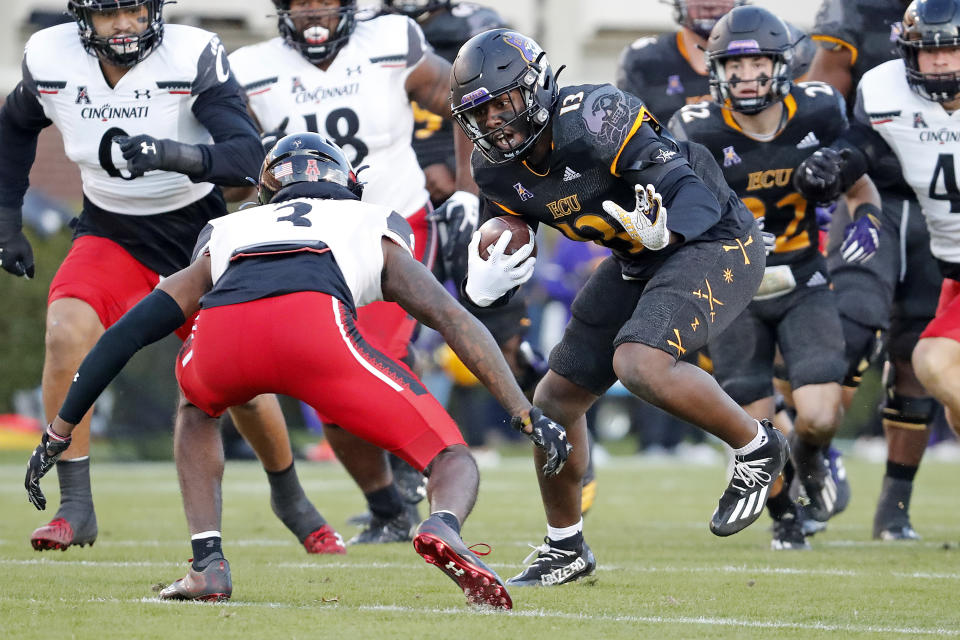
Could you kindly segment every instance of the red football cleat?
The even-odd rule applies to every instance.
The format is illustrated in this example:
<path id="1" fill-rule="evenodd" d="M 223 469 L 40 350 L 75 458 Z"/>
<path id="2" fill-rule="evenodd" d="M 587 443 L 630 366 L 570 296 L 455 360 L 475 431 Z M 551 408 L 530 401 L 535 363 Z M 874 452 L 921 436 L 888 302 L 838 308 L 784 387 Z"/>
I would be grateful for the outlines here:
<path id="1" fill-rule="evenodd" d="M 459 535 L 438 518 L 431 516 L 420 525 L 413 540 L 414 549 L 429 563 L 435 565 L 456 583 L 463 591 L 470 605 L 483 605 L 505 609 L 512 609 L 512 600 L 504 584 L 496 573 L 488 567 L 464 544 Z"/>
<path id="2" fill-rule="evenodd" d="M 96 540 L 97 529 L 95 516 L 92 515 L 92 526 L 89 526 L 89 521 L 81 528 L 80 535 L 75 535 L 74 529 L 67 520 L 61 517 L 57 517 L 47 524 L 36 529 L 32 534 L 30 540 L 33 547 L 36 551 L 53 550 L 59 550 L 64 551 L 72 545 L 78 545 L 82 547 L 88 544 L 92 546 Z"/>
<path id="3" fill-rule="evenodd" d="M 302 542 L 308 554 L 346 554 L 346 548 L 343 539 L 340 534 L 328 525 L 324 525 L 312 533 Z"/>

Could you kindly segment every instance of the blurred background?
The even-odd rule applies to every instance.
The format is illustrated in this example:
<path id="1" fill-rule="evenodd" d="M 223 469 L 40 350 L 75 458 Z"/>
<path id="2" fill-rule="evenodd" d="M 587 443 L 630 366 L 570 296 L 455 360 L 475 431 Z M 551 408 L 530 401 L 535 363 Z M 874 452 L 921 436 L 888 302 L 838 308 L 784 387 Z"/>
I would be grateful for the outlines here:
<path id="1" fill-rule="evenodd" d="M 64 156 L 58 132 L 51 126 L 41 136 L 25 209 L 37 259 L 37 277 L 32 281 L 0 276 L 0 297 L 5 307 L 0 315 L 0 448 L 33 448 L 42 415 L 39 386 L 42 367 L 44 322 L 47 287 L 70 244 L 69 220 L 80 211 L 80 173 Z M 534 37 L 544 46 L 555 69 L 565 63 L 564 84 L 613 82 L 619 53 L 638 37 L 676 30 L 672 7 L 654 0 L 485 0 L 517 29 Z M 138 355 L 98 403 L 93 426 L 94 434 L 110 441 L 111 456 L 130 459 L 170 457 L 169 437 L 176 398 L 173 361 L 179 342 L 171 337 Z M 428 385 L 451 408 L 480 454 L 490 450 L 491 463 L 511 436 L 496 405 L 430 331 L 420 332 L 420 362 Z M 666 433 L 658 433 L 657 412 L 643 407 L 621 388 L 615 388 L 591 415 L 599 441 L 615 451 L 684 452 L 685 457 L 702 456 L 708 463 L 720 457 L 719 449 L 692 436 L 697 430 L 676 431 L 668 420 L 661 423 Z M 181 0 L 164 8 L 167 22 L 191 24 L 219 33 L 229 50 L 276 35 L 276 23 L 269 0 Z M 559 338 L 566 319 L 566 305 L 600 253 L 582 246 L 582 254 L 567 257 L 569 263 L 541 260 L 534 296 L 533 323 L 528 340 L 544 354 Z M 7 94 L 21 78 L 20 61 L 24 43 L 33 31 L 67 20 L 65 0 L 4 0 L 5 18 L 0 24 L 0 99 Z M 875 410 L 879 394 L 878 375 L 869 374 L 841 435 L 849 438 L 880 433 Z M 804 30 L 812 26 L 819 1 L 754 0 Z M 317 440 L 315 419 L 290 400 L 284 406 L 296 442 L 315 456 L 324 456 L 312 446 Z M 241 441 L 234 455 L 246 455 Z M 540 240 L 549 248 L 554 239 L 547 237 Z M 380 4 L 360 0 L 360 7 Z M 881 439 L 877 454 L 886 455 Z"/>

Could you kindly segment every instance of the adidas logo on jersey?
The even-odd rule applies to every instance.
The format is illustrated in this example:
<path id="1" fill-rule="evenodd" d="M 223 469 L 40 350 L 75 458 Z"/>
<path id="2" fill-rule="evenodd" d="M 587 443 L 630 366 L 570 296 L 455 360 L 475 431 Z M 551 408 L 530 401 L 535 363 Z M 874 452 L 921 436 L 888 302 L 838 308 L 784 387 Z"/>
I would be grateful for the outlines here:
<path id="1" fill-rule="evenodd" d="M 817 271 L 810 277 L 806 283 L 806 287 L 812 287 L 826 285 L 827 281 L 826 277 L 819 271 Z"/>
<path id="2" fill-rule="evenodd" d="M 796 148 L 800 149 L 804 149 L 812 147 L 819 146 L 820 142 L 814 133 L 815 132 L 810 131 L 798 144 L 797 142 Z"/>
<path id="3" fill-rule="evenodd" d="M 566 167 L 564 172 L 563 181 L 571 181 L 582 177 L 581 174 L 572 169 L 568 166 Z"/>

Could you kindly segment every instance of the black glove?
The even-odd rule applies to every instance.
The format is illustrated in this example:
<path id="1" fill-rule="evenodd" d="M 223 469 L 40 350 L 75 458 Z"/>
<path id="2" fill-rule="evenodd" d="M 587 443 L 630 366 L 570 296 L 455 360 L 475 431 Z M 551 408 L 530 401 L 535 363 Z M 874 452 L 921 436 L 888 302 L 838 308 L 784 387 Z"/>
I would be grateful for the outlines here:
<path id="1" fill-rule="evenodd" d="M 428 219 L 437 223 L 440 240 L 440 257 L 443 263 L 446 277 L 456 280 L 466 275 L 467 247 L 478 225 L 479 211 L 479 201 L 477 196 L 465 191 L 457 191 L 429 215 Z"/>
<path id="2" fill-rule="evenodd" d="M 798 166 L 793 175 L 793 183 L 798 192 L 809 201 L 817 203 L 830 203 L 837 199 L 845 190 L 842 173 L 850 156 L 850 150 L 844 149 L 839 151 L 830 147 L 825 147 L 816 151 Z"/>
<path id="3" fill-rule="evenodd" d="M 27 491 L 29 501 L 39 510 L 44 510 L 46 505 L 46 499 L 39 485 L 39 481 L 54 465 L 62 454 L 70 445 L 72 437 L 68 436 L 64 437 L 57 434 L 52 430 L 52 426 L 48 425 L 42 437 L 41 444 L 36 448 L 28 462 L 28 467 L 25 479 L 25 487 Z"/>
<path id="4" fill-rule="evenodd" d="M 262 133 L 260 139 L 263 149 L 265 155 L 269 153 L 279 140 L 287 135 L 285 130 L 289 121 L 289 117 L 285 117 L 278 126 L 277 128 L 271 131 Z"/>
<path id="5" fill-rule="evenodd" d="M 542 411 L 533 406 L 526 418 L 517 416 L 511 417 L 511 426 L 525 435 L 540 449 L 547 455 L 547 461 L 541 469 L 546 477 L 556 476 L 560 472 L 568 458 L 572 445 L 567 441 L 565 429 L 561 426 L 543 415 Z M 527 434 L 525 430 L 527 426 L 532 426 L 532 431 Z"/>
<path id="6" fill-rule="evenodd" d="M 13 275 L 33 278 L 35 271 L 34 259 L 31 245 L 22 232 L 22 215 L 20 209 L 0 207 L 0 267 Z"/>
<path id="7" fill-rule="evenodd" d="M 131 175 L 129 179 L 136 178 L 151 170 L 166 170 L 185 174 L 192 177 L 201 176 L 205 171 L 203 156 L 200 146 L 180 143 L 169 139 L 157 139 L 145 134 L 129 137 L 122 136 L 114 138 L 127 162 L 127 168 Z"/>

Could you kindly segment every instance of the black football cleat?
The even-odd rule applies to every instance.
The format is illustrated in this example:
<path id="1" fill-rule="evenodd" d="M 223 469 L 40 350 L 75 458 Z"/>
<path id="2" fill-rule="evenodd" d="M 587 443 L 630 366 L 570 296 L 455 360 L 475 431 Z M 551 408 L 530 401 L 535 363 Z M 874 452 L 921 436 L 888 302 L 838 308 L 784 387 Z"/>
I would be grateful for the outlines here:
<path id="1" fill-rule="evenodd" d="M 771 550 L 810 550 L 812 546 L 807 542 L 803 522 L 796 506 L 794 504 L 792 509 L 783 515 L 780 519 L 774 520 L 773 527 L 773 534 L 771 542 Z"/>
<path id="2" fill-rule="evenodd" d="M 504 609 L 512 609 L 512 600 L 504 584 L 497 574 L 480 560 L 478 556 L 466 546 L 459 535 L 439 518 L 431 516 L 418 526 L 413 542 L 415 550 L 427 562 L 435 565 L 461 588 L 469 604 L 478 606 L 483 605 Z"/>
<path id="3" fill-rule="evenodd" d="M 718 536 L 729 536 L 742 530 L 754 522 L 762 513 L 770 487 L 780 474 L 789 456 L 789 446 L 785 437 L 766 419 L 759 423 L 764 435 L 764 442 L 759 448 L 750 454 L 734 457 L 733 475 L 719 502 L 710 522 L 710 531 Z"/>
<path id="4" fill-rule="evenodd" d="M 73 524 L 65 518 L 58 516 L 48 523 L 34 530 L 30 538 L 32 547 L 37 551 L 52 550 L 66 551 L 70 546 L 76 545 L 82 547 L 88 545 L 93 546 L 98 533 L 96 515 L 91 506 L 86 518 L 81 523 Z"/>
<path id="5" fill-rule="evenodd" d="M 402 511 L 392 518 L 382 519 L 372 514 L 363 530 L 347 542 L 347 546 L 361 544 L 383 544 L 410 541 L 413 537 L 413 532 L 417 524 L 417 505 L 405 502 Z"/>
<path id="6" fill-rule="evenodd" d="M 909 481 L 896 479 L 885 476 L 873 523 L 873 538 L 885 541 L 917 540 L 921 538 L 912 527 L 909 516 L 909 506 L 913 483 Z"/>
<path id="7" fill-rule="evenodd" d="M 208 559 L 208 563 L 202 571 L 198 571 L 191 565 L 187 575 L 161 590 L 158 597 L 162 600 L 191 600 L 213 602 L 219 602 L 229 600 L 232 594 L 232 580 L 228 561 L 221 555 L 217 554 Z"/>
<path id="8" fill-rule="evenodd" d="M 591 574 L 597 568 L 594 553 L 584 541 L 579 551 L 567 550 L 552 546 L 549 538 L 544 538 L 544 544 L 534 547 L 534 552 L 524 560 L 525 564 L 533 560 L 524 571 L 507 581 L 508 586 L 554 586 L 576 581 Z"/>
<path id="9" fill-rule="evenodd" d="M 810 518 L 824 523 L 837 512 L 838 489 L 830 470 L 829 464 L 821 451 L 816 451 L 804 457 L 794 456 L 794 463 L 796 470 L 796 476 L 808 499 L 805 509 Z"/>

